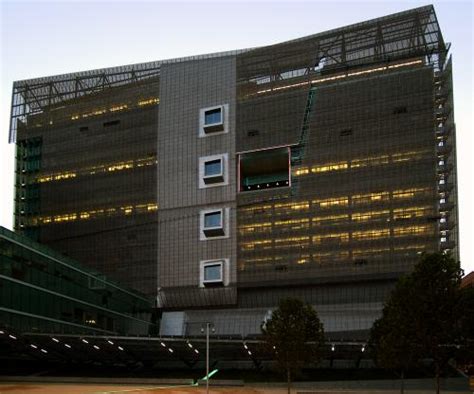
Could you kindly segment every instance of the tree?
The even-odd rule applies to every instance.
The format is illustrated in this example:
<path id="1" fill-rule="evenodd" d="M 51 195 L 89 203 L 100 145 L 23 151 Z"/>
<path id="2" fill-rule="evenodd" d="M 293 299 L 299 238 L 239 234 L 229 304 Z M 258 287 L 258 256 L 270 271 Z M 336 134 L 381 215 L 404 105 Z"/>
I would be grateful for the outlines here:
<path id="1" fill-rule="evenodd" d="M 306 364 L 318 362 L 321 356 L 320 348 L 324 342 L 324 334 L 323 325 L 320 321 L 316 312 L 311 305 L 305 304 L 300 300 L 293 298 L 287 298 L 281 300 L 277 309 L 273 311 L 271 318 L 262 325 L 262 331 L 264 339 L 268 346 L 274 353 L 279 367 L 285 372 L 288 386 L 288 393 L 290 393 L 292 377 Z"/>
<path id="2" fill-rule="evenodd" d="M 468 286 L 461 289 L 460 300 L 458 303 L 458 311 L 457 311 L 459 318 L 458 323 L 459 337 L 458 350 L 456 358 L 457 364 L 463 366 L 466 372 L 473 376 L 474 372 L 474 295 L 474 286 Z"/>
<path id="3" fill-rule="evenodd" d="M 411 320 L 406 318 L 404 314 L 405 305 L 409 304 L 410 290 L 411 283 L 404 278 L 402 278 L 393 292 L 391 298 L 386 304 L 383 310 L 383 317 L 375 321 L 370 333 L 369 347 L 375 360 L 376 364 L 385 368 L 399 371 L 400 375 L 400 393 L 404 394 L 404 383 L 405 373 L 407 369 L 416 365 L 419 358 L 419 347 L 416 341 L 416 334 L 412 331 L 415 327 L 411 324 Z"/>
<path id="4" fill-rule="evenodd" d="M 459 339 L 458 322 L 460 318 L 457 305 L 460 299 L 460 286 L 462 271 L 458 262 L 448 255 L 440 253 L 423 255 L 411 274 L 401 279 L 394 290 L 384 308 L 382 317 L 375 323 L 371 333 L 371 341 L 374 345 L 375 359 L 380 365 L 392 368 L 402 367 L 404 360 L 411 364 L 424 358 L 431 359 L 435 370 L 436 380 L 436 393 L 440 393 L 440 375 L 449 360 L 455 353 L 455 345 Z"/>

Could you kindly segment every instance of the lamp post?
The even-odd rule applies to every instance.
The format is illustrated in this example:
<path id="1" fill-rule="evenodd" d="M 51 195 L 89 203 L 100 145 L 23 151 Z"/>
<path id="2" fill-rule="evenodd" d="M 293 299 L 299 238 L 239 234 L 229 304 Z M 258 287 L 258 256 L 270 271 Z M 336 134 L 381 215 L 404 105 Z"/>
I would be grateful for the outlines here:
<path id="1" fill-rule="evenodd" d="M 211 329 L 214 334 L 215 330 L 213 323 L 207 322 L 205 324 L 205 329 L 203 325 L 201 328 L 201 332 L 204 333 L 204 329 L 206 332 L 206 394 L 209 394 L 209 333 Z"/>

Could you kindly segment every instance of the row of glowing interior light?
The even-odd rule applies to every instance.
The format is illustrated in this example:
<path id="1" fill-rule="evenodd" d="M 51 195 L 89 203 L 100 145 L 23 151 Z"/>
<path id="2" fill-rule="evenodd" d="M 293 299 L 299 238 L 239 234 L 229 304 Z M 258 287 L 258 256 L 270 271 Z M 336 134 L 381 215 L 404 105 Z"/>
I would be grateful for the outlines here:
<path id="1" fill-rule="evenodd" d="M 76 114 L 71 116 L 71 120 L 77 120 L 81 118 L 86 118 L 94 116 L 99 116 L 104 114 L 108 112 L 114 113 L 119 111 L 123 111 L 129 109 L 129 106 L 126 104 L 117 104 L 113 106 L 108 108 L 103 108 L 99 109 L 89 112 L 80 114 Z M 140 107 L 151 105 L 155 105 L 159 104 L 159 98 L 153 97 L 148 99 L 140 100 L 135 104 Z"/>
<path id="2" fill-rule="evenodd" d="M 154 203 L 148 203 L 146 204 L 140 204 L 133 206 L 132 205 L 93 210 L 50 216 L 45 216 L 31 219 L 33 224 L 38 223 L 42 224 L 57 223 L 80 220 L 86 220 L 104 216 L 111 216 L 120 214 L 127 215 L 134 213 L 152 212 L 158 210 L 158 204 Z M 370 193 L 362 195 L 352 195 L 352 203 L 365 203 L 389 200 L 390 196 L 389 192 L 381 192 L 377 193 Z M 321 208 L 341 207 L 349 205 L 349 197 L 334 198 L 321 200 L 313 200 L 312 204 Z M 415 193 L 425 193 L 432 189 L 429 188 L 410 188 L 412 189 L 397 190 L 392 192 L 392 198 L 411 198 L 415 197 Z M 295 203 L 275 204 L 275 209 L 288 208 L 295 210 L 309 209 L 310 205 L 308 201 Z M 395 214 L 401 218 L 406 218 L 407 214 L 401 211 Z M 312 221 L 316 222 L 319 218 L 315 217 Z M 361 216 L 360 220 L 364 220 Z M 419 217 L 419 214 L 414 215 Z"/>
<path id="3" fill-rule="evenodd" d="M 128 215 L 135 213 L 147 213 L 156 211 L 158 208 L 158 204 L 154 203 L 147 203 L 143 204 L 131 205 L 110 208 L 98 209 L 87 211 L 82 211 L 78 213 L 71 213 L 49 216 L 41 216 L 37 218 L 31 218 L 31 224 L 42 224 L 57 223 L 81 220 L 87 220 L 105 216 Z"/>
<path id="4" fill-rule="evenodd" d="M 274 87 L 267 89 L 257 91 L 256 94 L 263 94 L 278 91 L 306 86 L 310 84 L 316 84 L 344 79 L 349 77 L 353 77 L 362 75 L 366 75 L 374 73 L 379 73 L 387 70 L 396 69 L 402 67 L 412 66 L 422 64 L 423 62 L 421 59 L 412 61 L 384 66 L 369 69 L 358 71 L 341 73 L 327 77 L 316 78 L 309 81 Z"/>
<path id="5" fill-rule="evenodd" d="M 293 237 L 270 239 L 263 239 L 247 242 L 240 243 L 242 250 L 253 250 L 257 246 L 264 248 L 282 248 L 308 246 L 311 242 L 316 245 L 333 240 L 340 242 L 346 243 L 350 240 L 359 241 L 363 241 L 384 238 L 396 238 L 416 236 L 423 236 L 431 234 L 434 230 L 434 225 L 429 225 L 406 226 L 393 228 L 392 233 L 390 228 L 386 228 L 346 232 L 328 233 L 306 236 Z"/>
<path id="6" fill-rule="evenodd" d="M 396 153 L 389 155 L 382 155 L 369 157 L 361 159 L 356 159 L 349 161 L 344 161 L 331 163 L 327 163 L 310 167 L 305 167 L 295 168 L 293 172 L 294 176 L 308 175 L 310 172 L 317 173 L 369 166 L 386 164 L 414 160 L 422 158 L 425 153 L 429 153 L 428 149 L 415 151 Z M 93 175 L 99 173 L 120 171 L 147 166 L 157 165 L 157 161 L 156 156 L 152 158 L 142 158 L 134 160 L 125 161 L 102 165 L 89 167 L 75 171 L 59 172 L 41 176 L 36 179 L 37 183 L 42 183 L 67 179 L 75 178 L 79 175 Z"/>
<path id="7" fill-rule="evenodd" d="M 329 259 L 333 262 L 340 260 L 349 260 L 351 252 L 353 258 L 357 258 L 372 257 L 379 254 L 384 254 L 391 251 L 391 247 L 378 247 L 376 248 L 371 248 L 357 249 L 330 251 L 303 254 L 296 258 L 296 264 L 305 264 L 311 262 L 311 259 L 317 263 L 325 262 L 325 258 Z M 266 253 L 265 257 L 247 258 L 244 259 L 239 262 L 241 269 L 245 269 L 245 264 L 256 263 L 272 263 L 281 261 L 288 262 L 288 254 L 283 256 L 279 254 L 272 256 Z M 397 252 L 400 251 L 417 251 L 418 253 L 427 249 L 427 244 L 411 244 L 406 246 L 394 246 L 393 250 Z"/>
<path id="8" fill-rule="evenodd" d="M 306 175 L 310 173 L 317 173 L 342 170 L 350 169 L 394 163 L 404 162 L 423 158 L 425 154 L 430 153 L 428 149 L 423 150 L 395 153 L 390 155 L 386 154 L 347 161 L 343 161 L 323 164 L 310 167 L 303 167 L 297 168 L 293 171 L 293 175 L 297 176 Z"/>
<path id="9" fill-rule="evenodd" d="M 42 352 L 46 354 L 49 352 L 45 349 L 41 348 L 37 345 L 33 343 L 32 342 L 29 346 L 34 349 L 38 349 Z M 13 340 L 17 340 L 18 339 L 15 335 L 11 334 L 8 334 L 8 337 Z M 61 341 L 55 337 L 51 337 L 51 340 L 56 343 L 61 343 Z M 71 345 L 67 343 L 64 343 L 64 347 L 68 349 L 72 349 Z M 82 337 L 81 341 L 85 344 L 89 344 L 88 340 Z M 91 346 L 96 350 L 100 350 L 99 346 L 95 344 Z M 121 346 L 117 346 L 117 349 L 124 352 L 124 348 Z M 5 335 L 7 334 L 4 330 L 0 330 L 0 335 Z M 110 341 L 112 340 L 107 340 L 107 341 L 110 345 L 115 346 L 114 342 Z"/>
<path id="10" fill-rule="evenodd" d="M 299 210 L 310 210 L 310 205 L 316 208 L 348 207 L 350 201 L 352 205 L 357 204 L 375 203 L 377 202 L 390 201 L 390 199 L 409 199 L 424 196 L 430 196 L 433 191 L 432 187 L 427 187 L 421 188 L 417 188 L 399 189 L 391 191 L 376 192 L 346 196 L 348 195 L 328 198 L 285 203 L 280 203 L 265 205 L 260 205 L 241 209 L 241 213 L 252 213 L 250 214 L 264 213 L 275 214 L 272 209 L 278 210 L 282 209 Z"/>
<path id="11" fill-rule="evenodd" d="M 241 234 L 252 233 L 256 231 L 261 232 L 271 231 L 273 226 L 290 226 L 294 229 L 308 229 L 312 220 L 314 226 L 319 226 L 324 222 L 333 224 L 340 223 L 345 223 L 350 220 L 360 222 L 369 221 L 375 219 L 382 219 L 389 220 L 392 212 L 392 216 L 394 220 L 401 219 L 407 219 L 421 217 L 425 216 L 433 211 L 432 206 L 423 206 L 421 207 L 409 207 L 393 209 L 387 209 L 376 211 L 370 211 L 348 214 L 344 214 L 321 216 L 316 216 L 312 218 L 303 218 L 283 220 L 276 220 L 272 222 L 254 223 L 240 225 L 238 229 Z"/>
<path id="12" fill-rule="evenodd" d="M 130 160 L 95 166 L 88 167 L 74 171 L 59 172 L 41 176 L 35 179 L 38 183 L 42 183 L 73 178 L 82 175 L 94 175 L 99 173 L 120 171 L 148 166 L 152 166 L 157 164 L 156 156 L 153 157 L 141 158 L 134 160 Z"/>

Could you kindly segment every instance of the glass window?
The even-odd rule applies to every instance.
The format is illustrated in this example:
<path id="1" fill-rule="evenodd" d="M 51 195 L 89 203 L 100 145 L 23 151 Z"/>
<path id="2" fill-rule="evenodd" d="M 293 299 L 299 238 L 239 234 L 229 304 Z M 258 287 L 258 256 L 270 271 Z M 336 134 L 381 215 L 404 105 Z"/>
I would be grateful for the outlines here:
<path id="1" fill-rule="evenodd" d="M 204 266 L 204 280 L 205 282 L 212 281 L 222 281 L 222 264 L 220 263 L 215 263 L 217 264 L 212 264 Z"/>
<path id="2" fill-rule="evenodd" d="M 204 224 L 205 228 L 222 227 L 222 212 L 220 211 L 216 211 L 214 212 L 206 213 L 204 216 Z"/>
<path id="3" fill-rule="evenodd" d="M 217 160 L 212 160 L 204 163 L 204 176 L 208 176 L 221 175 L 222 173 L 222 160 L 220 159 L 215 159 Z"/>
<path id="4" fill-rule="evenodd" d="M 222 123 L 222 109 L 220 108 L 214 108 L 216 109 L 209 110 L 205 112 L 204 123 L 205 125 L 209 125 Z"/>

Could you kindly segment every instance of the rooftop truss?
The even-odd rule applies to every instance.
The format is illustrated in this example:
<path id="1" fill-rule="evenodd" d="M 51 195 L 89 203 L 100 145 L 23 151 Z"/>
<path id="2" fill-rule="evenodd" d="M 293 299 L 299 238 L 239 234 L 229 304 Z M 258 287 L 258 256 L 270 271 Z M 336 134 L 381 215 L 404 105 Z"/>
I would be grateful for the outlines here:
<path id="1" fill-rule="evenodd" d="M 160 76 L 160 69 L 163 64 L 200 60 L 218 57 L 233 56 L 246 50 L 238 50 L 204 55 L 179 58 L 161 61 L 157 61 L 92 70 L 27 80 L 17 81 L 13 83 L 12 102 L 9 135 L 9 143 L 16 142 L 17 120 L 26 122 L 28 116 L 45 112 L 51 109 L 60 107 L 62 103 L 87 95 L 101 92 L 113 87 L 118 87 Z"/>
<path id="2" fill-rule="evenodd" d="M 357 67 L 400 59 L 420 57 L 426 57 L 427 63 L 442 67 L 445 61 L 448 48 L 444 42 L 433 6 L 426 6 L 398 13 L 337 29 L 258 49 L 244 54 L 239 57 L 240 73 L 238 77 L 240 82 L 244 82 L 261 79 L 276 81 L 285 77 L 285 73 L 298 72 L 308 74 L 315 71 L 328 72 L 340 71 L 352 67 Z"/>
<path id="3" fill-rule="evenodd" d="M 420 56 L 427 57 L 428 62 L 444 65 L 447 51 L 439 26 L 433 6 L 425 6 L 310 36 L 270 46 L 175 59 L 93 70 L 14 82 L 13 86 L 9 141 L 16 142 L 17 121 L 26 122 L 29 115 L 41 113 L 58 106 L 69 100 L 103 91 L 109 88 L 129 84 L 159 76 L 161 64 L 200 60 L 218 57 L 239 55 L 241 74 L 238 78 L 246 81 L 253 78 L 272 76 L 272 78 L 288 71 L 305 69 L 308 74 L 323 63 L 326 70 L 345 68 L 401 58 Z"/>

